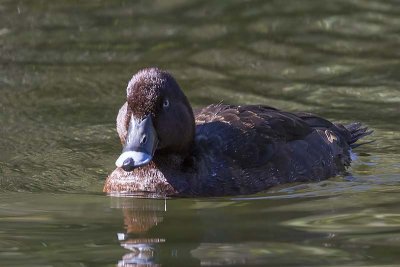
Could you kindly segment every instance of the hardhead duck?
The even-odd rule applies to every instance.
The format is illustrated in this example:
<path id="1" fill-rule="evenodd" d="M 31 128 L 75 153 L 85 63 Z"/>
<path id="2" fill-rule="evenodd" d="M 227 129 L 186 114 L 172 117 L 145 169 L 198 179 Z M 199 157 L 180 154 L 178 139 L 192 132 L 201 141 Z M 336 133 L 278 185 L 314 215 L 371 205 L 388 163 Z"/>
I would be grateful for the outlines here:
<path id="1" fill-rule="evenodd" d="M 309 113 L 286 112 L 264 105 L 245 105 L 241 106 L 221 104 L 210 105 L 193 112 L 188 100 L 175 80 L 168 72 L 155 68 L 148 68 L 140 71 L 132 77 L 127 87 L 127 102 L 120 108 L 117 118 L 117 131 L 123 147 L 122 153 L 116 161 L 117 168 L 108 176 L 103 191 L 112 194 L 154 194 L 158 196 L 214 196 L 248 194 L 258 192 L 278 184 L 293 182 L 319 181 L 331 177 L 344 171 L 351 161 L 350 152 L 351 148 L 358 146 L 357 140 L 372 133 L 358 123 L 354 123 L 344 126 Z"/>

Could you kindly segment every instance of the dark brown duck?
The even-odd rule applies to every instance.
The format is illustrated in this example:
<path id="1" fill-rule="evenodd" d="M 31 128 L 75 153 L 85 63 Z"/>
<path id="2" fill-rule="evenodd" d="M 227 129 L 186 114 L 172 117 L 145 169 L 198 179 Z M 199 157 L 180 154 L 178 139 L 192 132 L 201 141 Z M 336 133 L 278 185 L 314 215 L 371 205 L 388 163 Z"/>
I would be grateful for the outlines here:
<path id="1" fill-rule="evenodd" d="M 107 178 L 103 192 L 114 194 L 130 194 L 153 193 L 160 196 L 214 196 L 248 194 L 258 192 L 281 183 L 316 181 L 326 179 L 344 171 L 351 161 L 350 149 L 357 146 L 356 141 L 372 132 L 358 123 L 343 126 L 309 113 L 292 113 L 261 105 L 236 106 L 220 104 L 207 106 L 193 113 L 191 106 L 176 81 L 168 72 L 153 68 L 140 71 L 134 75 L 127 87 L 127 101 L 121 108 L 117 117 L 117 130 L 124 150 L 116 162 L 117 167 Z"/>

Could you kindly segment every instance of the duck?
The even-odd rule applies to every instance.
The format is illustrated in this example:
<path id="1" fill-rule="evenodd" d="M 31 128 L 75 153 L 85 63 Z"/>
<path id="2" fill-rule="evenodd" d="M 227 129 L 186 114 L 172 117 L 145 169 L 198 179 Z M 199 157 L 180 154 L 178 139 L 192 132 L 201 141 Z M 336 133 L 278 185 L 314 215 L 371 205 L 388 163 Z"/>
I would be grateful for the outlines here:
<path id="1" fill-rule="evenodd" d="M 103 191 L 111 195 L 151 195 L 161 197 L 179 196 L 184 197 L 204 197 L 246 195 L 261 192 L 279 184 L 320 181 L 345 172 L 351 161 L 351 150 L 360 145 L 359 140 L 373 132 L 358 122 L 345 125 L 335 123 L 314 114 L 303 112 L 289 112 L 265 105 L 233 105 L 220 103 L 193 110 L 187 98 L 177 82 L 169 72 L 154 67 L 140 70 L 130 80 L 126 89 L 127 99 L 118 112 L 116 127 L 122 146 L 122 152 L 116 161 L 116 168 L 106 179 Z"/>

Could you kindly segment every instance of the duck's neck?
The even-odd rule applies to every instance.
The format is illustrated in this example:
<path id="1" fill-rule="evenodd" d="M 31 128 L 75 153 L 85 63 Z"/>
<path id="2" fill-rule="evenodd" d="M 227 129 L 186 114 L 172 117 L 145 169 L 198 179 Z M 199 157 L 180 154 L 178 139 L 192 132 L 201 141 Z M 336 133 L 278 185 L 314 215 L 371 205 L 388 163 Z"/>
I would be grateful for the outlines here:
<path id="1" fill-rule="evenodd" d="M 153 161 L 158 168 L 162 169 L 166 169 L 173 170 L 178 173 L 182 175 L 185 173 L 190 172 L 195 169 L 194 162 L 194 148 L 190 147 L 184 154 L 181 150 L 180 152 L 160 153 L 156 153 L 154 156 Z"/>

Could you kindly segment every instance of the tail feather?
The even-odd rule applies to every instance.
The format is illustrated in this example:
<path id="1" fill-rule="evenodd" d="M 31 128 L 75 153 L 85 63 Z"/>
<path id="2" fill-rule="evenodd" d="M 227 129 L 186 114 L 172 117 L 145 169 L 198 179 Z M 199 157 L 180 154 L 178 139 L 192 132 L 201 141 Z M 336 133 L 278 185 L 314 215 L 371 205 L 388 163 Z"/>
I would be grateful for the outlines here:
<path id="1" fill-rule="evenodd" d="M 369 130 L 368 127 L 363 126 L 362 124 L 358 122 L 354 122 L 345 126 L 345 128 L 349 131 L 351 136 L 349 141 L 348 142 L 351 148 L 354 148 L 364 144 L 366 144 L 376 141 L 374 140 L 361 143 L 356 143 L 358 140 L 373 133 L 373 130 Z"/>

